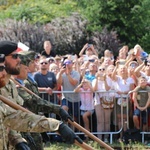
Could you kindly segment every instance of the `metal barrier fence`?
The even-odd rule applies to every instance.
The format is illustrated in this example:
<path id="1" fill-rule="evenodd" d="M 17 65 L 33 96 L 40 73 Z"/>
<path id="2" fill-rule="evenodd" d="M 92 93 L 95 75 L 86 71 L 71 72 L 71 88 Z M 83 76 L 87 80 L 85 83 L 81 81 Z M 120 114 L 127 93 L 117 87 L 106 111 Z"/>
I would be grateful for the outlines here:
<path id="1" fill-rule="evenodd" d="M 101 104 L 96 105 L 95 107 L 94 113 L 89 117 L 90 128 L 90 132 L 95 135 L 99 137 L 101 135 L 106 136 L 104 135 L 109 135 L 109 143 L 112 144 L 116 137 L 113 136 L 116 135 L 122 134 L 122 131 L 128 129 L 129 129 L 130 119 L 133 116 L 130 116 L 131 102 L 130 96 L 131 92 L 127 95 L 124 95 L 118 96 L 116 92 L 114 91 L 104 92 L 106 91 L 98 91 L 94 93 L 93 94 L 93 104 L 96 99 L 94 99 L 98 95 L 101 102 Z M 109 111 L 111 111 L 109 120 L 107 120 L 110 124 L 109 123 L 110 130 L 108 131 L 98 131 L 98 123 L 101 119 L 109 119 L 104 116 L 104 118 L 98 118 L 99 114 L 95 114 L 100 110 L 97 108 L 96 107 L 100 105 L 100 109 L 104 109 L 104 113 L 108 114 L 106 113 Z M 45 99 L 47 96 L 47 100 L 53 103 L 62 105 L 62 101 L 61 95 L 66 93 L 67 94 L 75 94 L 74 92 L 70 91 L 53 91 L 53 96 L 48 95 L 47 93 L 41 92 L 41 97 Z M 78 108 L 77 110 L 74 110 L 74 107 L 72 107 L 74 112 L 78 111 L 78 119 L 74 121 L 76 121 L 79 124 L 84 127 L 83 119 L 82 118 L 80 108 L 81 103 L 79 103 Z M 75 134 L 84 135 L 84 133 L 77 130 L 73 127 L 73 130 L 77 133 Z M 142 136 L 142 142 L 144 142 L 144 136 L 145 134 L 149 134 L 150 132 L 141 132 Z M 52 118 L 61 119 L 59 118 L 54 114 L 49 114 L 49 117 L 54 117 Z M 102 108 L 102 102 L 104 104 L 108 103 L 108 108 Z M 113 107 L 111 109 L 110 106 L 111 104 L 110 99 L 112 100 L 113 98 Z M 50 133 L 52 132 L 48 133 L 50 135 L 57 134 L 55 133 Z M 104 128 L 105 126 L 105 120 L 104 121 Z M 84 93 L 88 93 L 86 92 L 81 92 Z M 71 115 L 74 116 L 74 114 L 74 113 Z M 74 117 L 72 118 L 75 119 Z"/>

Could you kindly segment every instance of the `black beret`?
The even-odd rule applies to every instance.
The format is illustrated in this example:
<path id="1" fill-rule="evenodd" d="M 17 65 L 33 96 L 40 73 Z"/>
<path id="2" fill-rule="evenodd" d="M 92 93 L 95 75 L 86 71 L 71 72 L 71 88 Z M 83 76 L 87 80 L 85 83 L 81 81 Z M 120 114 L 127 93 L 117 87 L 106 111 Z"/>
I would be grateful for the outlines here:
<path id="1" fill-rule="evenodd" d="M 7 56 L 13 52 L 13 51 L 17 50 L 18 46 L 16 45 L 18 44 L 10 41 L 0 41 L 0 54 L 5 54 L 3 55 Z"/>
<path id="2" fill-rule="evenodd" d="M 0 54 L 0 63 L 4 63 L 5 59 L 5 55 L 4 54 Z"/>

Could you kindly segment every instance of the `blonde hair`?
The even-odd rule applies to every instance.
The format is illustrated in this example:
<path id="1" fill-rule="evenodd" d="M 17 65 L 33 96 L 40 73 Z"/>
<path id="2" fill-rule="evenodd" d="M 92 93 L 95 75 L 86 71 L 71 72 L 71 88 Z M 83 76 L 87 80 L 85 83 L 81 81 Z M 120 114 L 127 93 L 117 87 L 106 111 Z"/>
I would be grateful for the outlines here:
<path id="1" fill-rule="evenodd" d="M 52 69 L 59 68 L 56 64 L 52 63 L 52 65 L 51 63 L 49 69 L 51 72 Z"/>

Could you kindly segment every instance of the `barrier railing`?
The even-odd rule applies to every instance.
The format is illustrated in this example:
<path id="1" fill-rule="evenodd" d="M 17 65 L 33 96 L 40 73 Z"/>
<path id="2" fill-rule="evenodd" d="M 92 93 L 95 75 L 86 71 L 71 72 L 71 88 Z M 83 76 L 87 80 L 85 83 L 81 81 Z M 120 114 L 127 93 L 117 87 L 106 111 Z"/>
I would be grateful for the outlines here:
<path id="1" fill-rule="evenodd" d="M 117 129 L 117 127 L 113 130 L 107 131 L 98 131 L 97 128 L 97 117 L 95 111 L 94 114 L 89 118 L 90 122 L 90 130 L 92 134 L 97 135 L 109 135 L 109 143 L 112 144 L 113 142 L 113 135 L 117 134 L 116 135 L 121 133 L 124 127 L 124 120 L 127 125 L 127 128 L 129 128 L 129 118 L 128 114 L 129 108 L 128 102 L 126 105 L 126 107 L 125 107 L 123 103 L 122 102 L 120 106 L 121 108 L 121 124 L 120 128 Z M 110 117 L 110 120 L 114 126 L 117 126 L 118 124 L 117 119 L 117 111 L 115 110 L 117 103 L 118 99 L 121 98 L 126 98 L 127 101 L 129 101 L 129 95 L 122 95 L 117 97 L 117 100 L 116 97 L 116 92 L 114 91 L 104 92 L 106 91 L 98 91 L 93 94 L 95 95 L 100 93 L 104 99 L 105 98 L 109 96 L 114 98 L 114 103 L 113 114 L 110 114 L 114 116 L 112 117 L 114 118 Z M 53 91 L 53 96 L 47 95 L 48 99 L 47 100 L 56 104 L 60 104 L 61 106 L 61 99 L 59 102 L 58 97 L 58 93 L 60 98 L 60 94 L 64 94 L 65 93 L 70 94 L 74 94 L 74 92 L 72 91 Z M 78 118 L 77 122 L 82 126 L 84 126 L 81 115 L 80 110 L 79 108 L 78 110 Z M 123 109 L 126 108 L 126 114 L 127 117 L 125 121 L 123 118 Z M 76 130 L 76 129 L 73 128 L 76 133 L 76 134 L 83 135 L 84 135 L 84 133 Z M 44 98 L 45 92 L 41 92 L 41 97 Z M 49 117 L 57 118 L 56 117 L 56 115 L 51 115 L 50 113 Z M 47 133 L 50 134 L 56 134 L 54 133 Z M 88 93 L 86 92 L 81 92 L 84 93 Z M 74 116 L 74 114 L 71 115 Z M 93 101 L 94 103 L 94 98 Z"/>

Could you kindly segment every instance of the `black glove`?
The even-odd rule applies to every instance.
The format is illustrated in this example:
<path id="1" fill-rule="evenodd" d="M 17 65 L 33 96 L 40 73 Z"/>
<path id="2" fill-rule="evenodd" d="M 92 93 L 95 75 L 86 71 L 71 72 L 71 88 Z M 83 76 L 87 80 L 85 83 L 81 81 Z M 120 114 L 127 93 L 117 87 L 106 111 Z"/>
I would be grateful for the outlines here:
<path id="1" fill-rule="evenodd" d="M 16 143 L 15 149 L 18 150 L 30 150 L 30 149 L 27 144 L 28 143 L 22 142 L 17 144 Z"/>
<path id="2" fill-rule="evenodd" d="M 67 111 L 66 111 L 62 108 L 60 108 L 59 114 L 62 119 L 62 120 L 67 121 L 68 121 L 69 118 L 73 123 L 73 118 L 69 115 Z"/>
<path id="3" fill-rule="evenodd" d="M 30 147 L 31 147 L 31 146 L 35 148 L 33 149 L 37 149 L 36 144 L 32 136 L 30 135 L 26 135 L 26 138 Z"/>
<path id="4" fill-rule="evenodd" d="M 62 137 L 66 142 L 66 143 L 71 144 L 75 143 L 74 142 L 74 140 L 76 140 L 81 144 L 84 142 L 73 132 L 74 131 L 70 129 L 72 128 L 69 128 L 66 124 L 62 123 L 59 127 L 59 130 L 58 131 Z"/>

